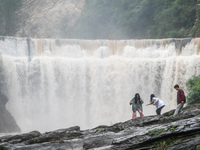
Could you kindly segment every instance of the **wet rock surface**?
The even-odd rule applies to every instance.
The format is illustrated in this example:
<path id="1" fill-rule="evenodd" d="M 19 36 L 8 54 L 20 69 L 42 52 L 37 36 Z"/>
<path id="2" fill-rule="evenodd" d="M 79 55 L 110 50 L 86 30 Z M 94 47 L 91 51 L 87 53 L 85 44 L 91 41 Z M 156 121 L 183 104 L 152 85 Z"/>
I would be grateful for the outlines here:
<path id="1" fill-rule="evenodd" d="M 37 131 L 34 131 L 29 133 L 12 136 L 5 136 L 0 138 L 0 149 L 11 150 L 11 149 L 18 150 L 31 150 L 29 149 L 38 150 L 46 150 L 50 149 L 55 150 L 73 150 L 71 149 L 80 150 L 84 149 L 99 150 L 123 150 L 127 149 L 131 150 L 158 149 L 181 150 L 185 149 L 189 150 L 196 149 L 200 147 L 200 105 L 195 105 L 184 108 L 181 113 L 174 117 L 173 114 L 174 110 L 168 112 L 160 116 L 149 116 L 135 119 L 120 123 L 110 126 L 99 126 L 93 129 L 85 130 L 83 131 L 77 126 L 66 129 L 62 129 L 50 132 L 47 132 L 42 134 Z"/>
<path id="2" fill-rule="evenodd" d="M 8 101 L 8 98 L 4 95 L 0 93 L 0 120 L 1 118 L 0 123 L 0 133 L 5 133 L 16 132 L 20 132 L 20 129 L 16 122 L 14 118 L 11 114 L 6 108 L 6 106 L 5 106 Z"/>

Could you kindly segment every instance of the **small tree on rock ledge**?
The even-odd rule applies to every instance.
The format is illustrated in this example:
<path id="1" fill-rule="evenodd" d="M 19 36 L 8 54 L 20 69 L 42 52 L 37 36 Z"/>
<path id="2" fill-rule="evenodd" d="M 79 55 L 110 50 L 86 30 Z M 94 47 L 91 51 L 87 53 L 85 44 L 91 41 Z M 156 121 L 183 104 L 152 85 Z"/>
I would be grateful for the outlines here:
<path id="1" fill-rule="evenodd" d="M 187 86 L 188 92 L 189 92 L 187 96 L 187 104 L 190 105 L 200 103 L 200 75 L 198 76 L 196 76 L 188 80 L 186 84 Z"/>

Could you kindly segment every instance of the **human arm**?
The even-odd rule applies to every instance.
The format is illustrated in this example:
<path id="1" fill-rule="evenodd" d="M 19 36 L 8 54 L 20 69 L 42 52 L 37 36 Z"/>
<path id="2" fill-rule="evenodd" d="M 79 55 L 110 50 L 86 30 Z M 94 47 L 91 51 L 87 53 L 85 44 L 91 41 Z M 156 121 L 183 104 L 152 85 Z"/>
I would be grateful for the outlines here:
<path id="1" fill-rule="evenodd" d="M 152 104 L 154 105 L 158 102 L 156 101 Z"/>
<path id="2" fill-rule="evenodd" d="M 186 101 L 185 95 L 183 90 L 180 91 L 181 102 L 183 105 Z"/>
<path id="3" fill-rule="evenodd" d="M 180 103 L 184 104 L 186 101 L 184 93 L 182 89 L 179 89 L 177 95 L 177 103 L 179 104 Z"/>
<path id="4" fill-rule="evenodd" d="M 155 105 L 159 105 L 158 102 L 159 102 L 159 98 L 154 97 L 152 100 L 152 104 Z"/>
<path id="5" fill-rule="evenodd" d="M 152 105 L 154 102 L 153 101 L 148 104 L 145 106 Z"/>
<path id="6" fill-rule="evenodd" d="M 151 102 L 145 106 L 151 105 L 155 105 L 157 102 L 157 100 L 153 98 Z"/>
<path id="7" fill-rule="evenodd" d="M 134 102 L 134 98 L 130 101 L 130 105 L 132 105 Z"/>
<path id="8" fill-rule="evenodd" d="M 145 102 L 141 99 L 140 98 L 140 103 L 143 104 Z"/>

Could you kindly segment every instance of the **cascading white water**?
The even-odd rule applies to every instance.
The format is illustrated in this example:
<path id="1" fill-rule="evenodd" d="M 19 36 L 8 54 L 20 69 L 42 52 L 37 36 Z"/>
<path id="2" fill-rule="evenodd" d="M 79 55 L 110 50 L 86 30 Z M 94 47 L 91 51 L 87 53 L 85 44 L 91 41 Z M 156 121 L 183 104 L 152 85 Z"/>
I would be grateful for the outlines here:
<path id="1" fill-rule="evenodd" d="M 146 105 L 149 101 L 149 95 L 153 93 L 165 102 L 166 106 L 162 111 L 165 112 L 176 107 L 176 92 L 173 88 L 174 84 L 178 83 L 186 91 L 186 82 L 190 77 L 200 74 L 200 57 L 199 52 L 200 46 L 200 39 L 176 39 L 154 40 L 128 40 L 118 41 L 96 40 L 92 41 L 86 40 L 40 39 L 1 37 L 0 42 L 0 51 L 2 54 L 5 85 L 4 90 L 9 99 L 7 107 L 14 117 L 24 133 L 33 130 L 46 131 L 78 125 L 83 129 L 94 127 L 100 125 L 109 125 L 126 120 L 131 119 L 132 111 L 129 102 L 134 96 L 135 92 L 139 92 Z M 144 115 L 155 115 L 155 108 L 151 106 L 147 106 L 143 105 Z"/>

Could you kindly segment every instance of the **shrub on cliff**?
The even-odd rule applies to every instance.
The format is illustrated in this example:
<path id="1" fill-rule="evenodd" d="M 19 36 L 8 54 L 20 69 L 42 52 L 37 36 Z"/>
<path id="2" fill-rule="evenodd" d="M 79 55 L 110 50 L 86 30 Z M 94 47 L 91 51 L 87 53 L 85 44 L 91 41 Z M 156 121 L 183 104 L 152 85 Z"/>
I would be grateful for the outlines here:
<path id="1" fill-rule="evenodd" d="M 188 105 L 200 103 L 200 75 L 198 76 L 196 76 L 188 80 L 186 84 L 187 86 L 188 92 L 189 92 L 187 96 L 187 103 Z"/>
<path id="2" fill-rule="evenodd" d="M 199 24 L 200 16 L 200 7 L 197 0 L 133 0 L 86 0 L 85 6 L 85 10 L 80 17 L 77 23 L 73 28 L 74 32 L 71 36 L 74 38 L 99 39 L 103 38 L 114 39 L 146 38 L 171 38 L 194 37 L 198 37 L 200 34 L 200 28 Z"/>

